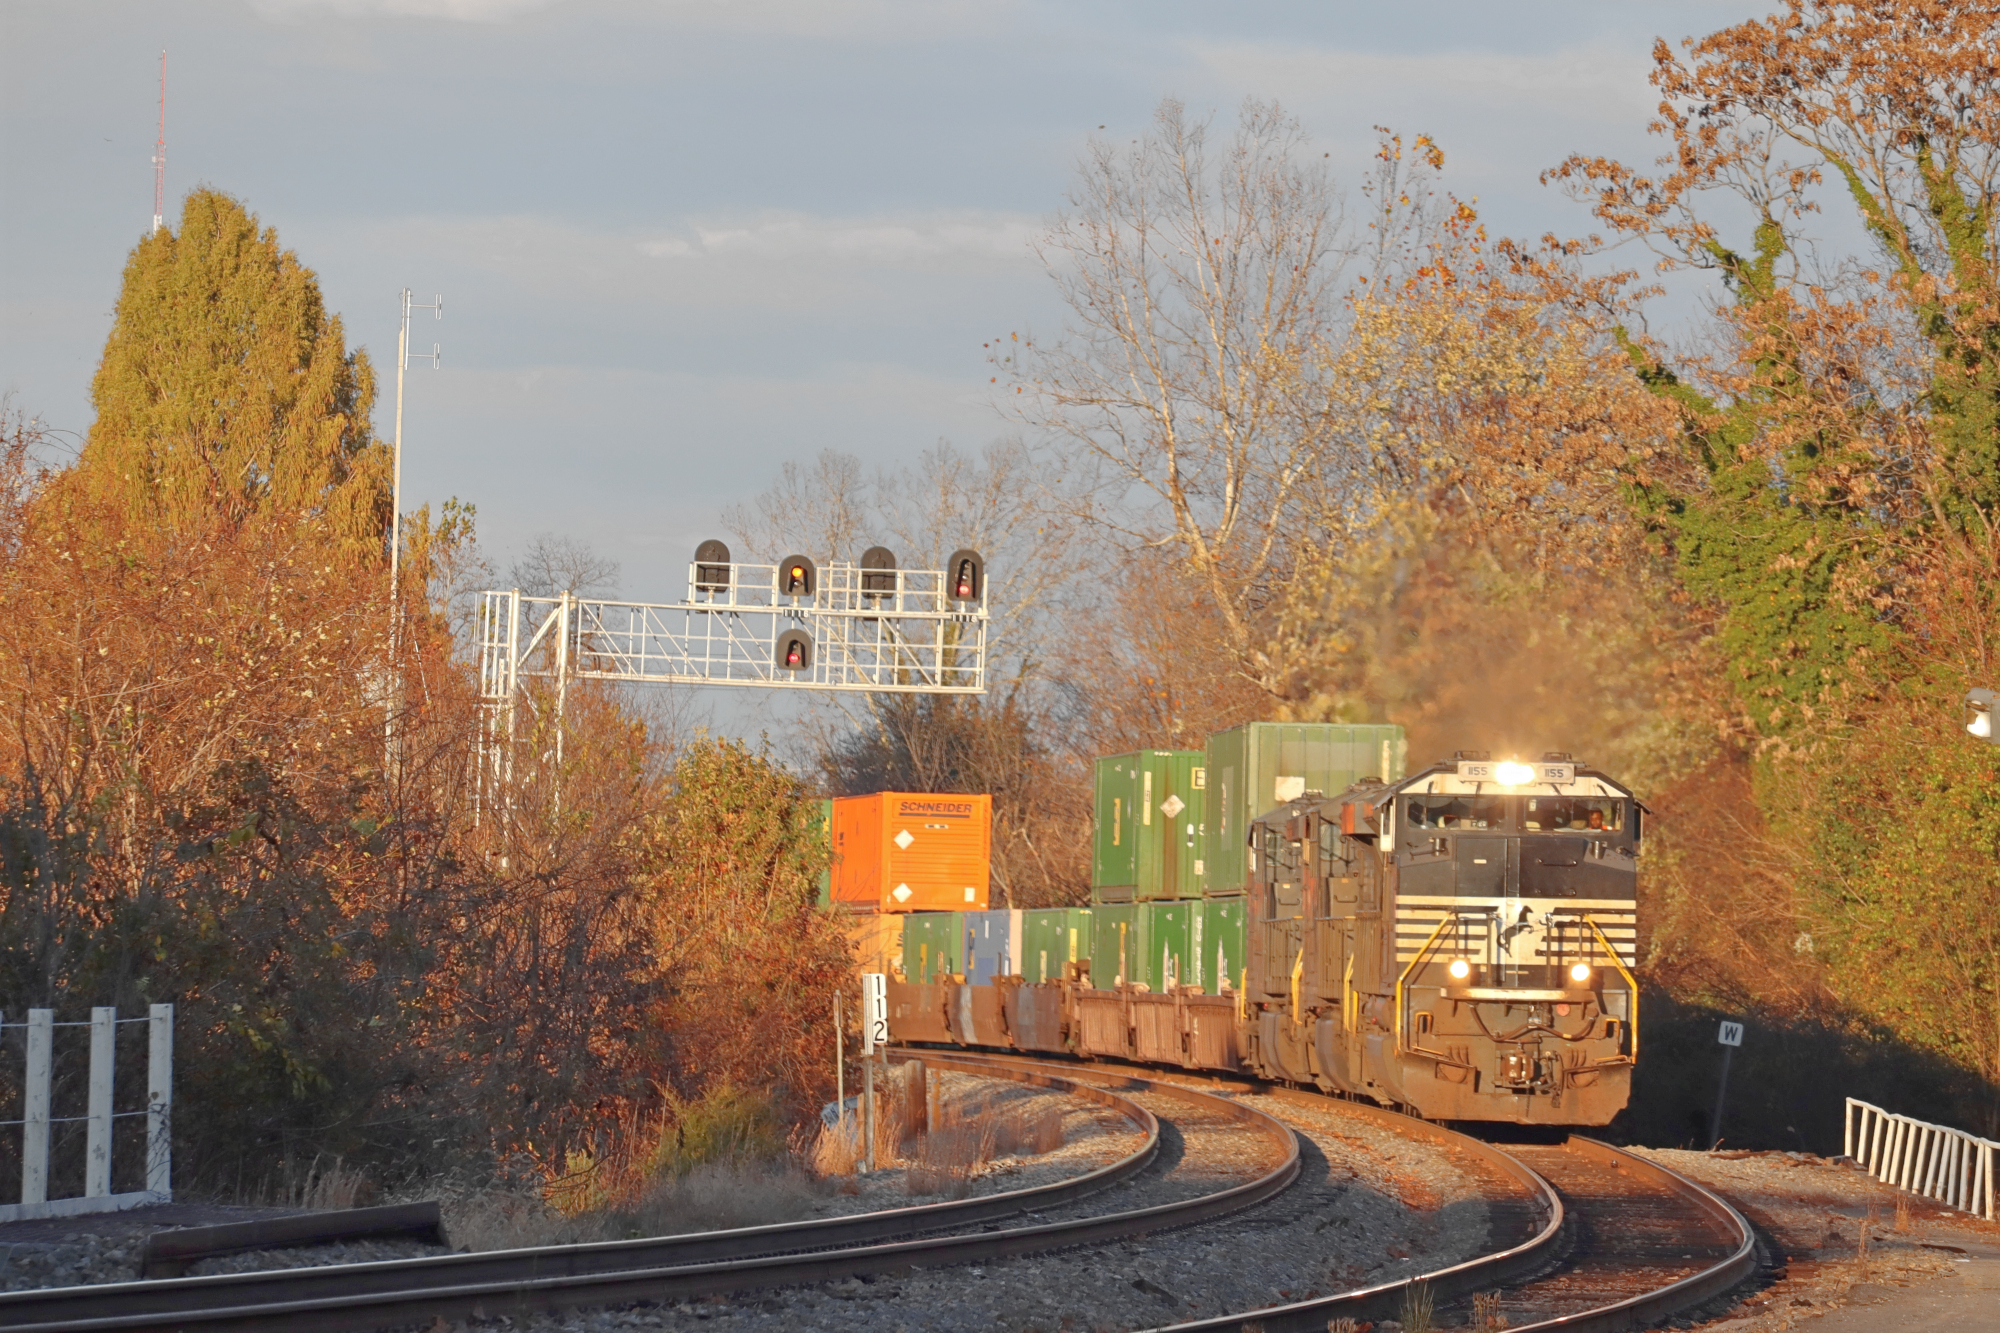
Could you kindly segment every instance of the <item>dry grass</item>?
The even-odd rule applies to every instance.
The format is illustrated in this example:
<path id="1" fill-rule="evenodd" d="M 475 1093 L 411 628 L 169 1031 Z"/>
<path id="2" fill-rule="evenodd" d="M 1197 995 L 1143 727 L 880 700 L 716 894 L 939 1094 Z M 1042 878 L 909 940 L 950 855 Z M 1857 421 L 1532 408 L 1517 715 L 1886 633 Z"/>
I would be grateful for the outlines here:
<path id="1" fill-rule="evenodd" d="M 824 1189 L 812 1175 L 789 1158 L 757 1162 L 708 1161 L 680 1173 L 663 1174 L 620 1204 L 569 1214 L 552 1205 L 539 1191 L 496 1186 L 434 1190 L 440 1198 L 446 1233 L 453 1247 L 481 1251 L 614 1240 L 764 1225 L 810 1218 Z"/>
<path id="2" fill-rule="evenodd" d="M 919 1139 L 905 1170 L 905 1189 L 911 1195 L 941 1195 L 953 1199 L 967 1197 L 976 1168 L 993 1158 L 995 1144 L 994 1121 L 989 1119 L 982 1123 L 967 1123 L 933 1131 Z"/>
<path id="3" fill-rule="evenodd" d="M 838 1127 L 823 1127 L 819 1132 L 807 1157 L 811 1171 L 822 1179 L 850 1177 L 856 1173 L 864 1159 L 862 1132 L 849 1120 Z"/>
<path id="4" fill-rule="evenodd" d="M 1474 1295 L 1472 1301 L 1472 1328 L 1478 1333 L 1498 1333 L 1508 1327 L 1508 1319 L 1501 1311 L 1501 1293 L 1496 1291 L 1491 1293 L 1479 1293 Z"/>
<path id="5" fill-rule="evenodd" d="M 1404 1333 L 1431 1333 L 1433 1325 L 1434 1303 L 1434 1293 L 1427 1282 L 1417 1282 L 1406 1288 L 1401 1313 L 1401 1322 Z"/>
<path id="6" fill-rule="evenodd" d="M 1911 1229 L 1912 1216 L 1908 1196 L 1902 1196 L 1897 1199 L 1893 1228 L 1897 1234 L 1907 1234 Z"/>
<path id="7" fill-rule="evenodd" d="M 348 1166 L 342 1158 L 319 1155 L 307 1163 L 287 1163 L 275 1178 L 266 1177 L 254 1188 L 237 1191 L 236 1201 L 245 1204 L 317 1210 L 365 1207 L 378 1201 L 382 1190 L 363 1170 Z"/>

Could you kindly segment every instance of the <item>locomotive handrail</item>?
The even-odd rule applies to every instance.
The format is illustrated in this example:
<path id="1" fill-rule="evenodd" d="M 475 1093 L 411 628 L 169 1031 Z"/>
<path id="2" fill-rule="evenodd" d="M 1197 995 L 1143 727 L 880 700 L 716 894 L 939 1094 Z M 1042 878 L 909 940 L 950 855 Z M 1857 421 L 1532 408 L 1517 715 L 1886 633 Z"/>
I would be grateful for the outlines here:
<path id="1" fill-rule="evenodd" d="M 1620 955 L 1605 936 L 1590 913 L 1584 911 L 1581 915 L 1603 946 L 1613 965 L 1627 983 L 1631 1007 L 1627 1022 L 1631 1043 L 1630 1055 L 1625 1058 L 1636 1066 L 1640 1037 L 1639 1013 L 1640 989 L 1636 979 L 1625 966 Z"/>
<path id="2" fill-rule="evenodd" d="M 1447 910 L 1435 928 L 1397 979 L 1394 994 L 1394 1033 L 1395 1051 L 1398 1056 L 1406 1054 L 1441 1054 L 1408 1049 L 1404 1045 L 1406 984 L 1410 976 L 1422 962 L 1445 928 L 1456 920 L 1459 914 L 1456 910 Z"/>

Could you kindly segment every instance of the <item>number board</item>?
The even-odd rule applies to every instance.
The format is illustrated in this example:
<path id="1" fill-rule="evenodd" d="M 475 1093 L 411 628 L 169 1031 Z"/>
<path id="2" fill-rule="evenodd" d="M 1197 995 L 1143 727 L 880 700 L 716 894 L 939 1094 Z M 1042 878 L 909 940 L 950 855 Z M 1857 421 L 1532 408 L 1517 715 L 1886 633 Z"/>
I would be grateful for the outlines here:
<path id="1" fill-rule="evenodd" d="M 863 1017 L 863 1055 L 872 1055 L 878 1046 L 886 1046 L 889 1039 L 886 987 L 886 973 L 865 973 L 862 977 Z"/>
<path id="2" fill-rule="evenodd" d="M 1741 1047 L 1744 1033 L 1744 1023 L 1726 1020 L 1721 1022 L 1717 1039 L 1719 1044 L 1731 1047 Z"/>
<path id="3" fill-rule="evenodd" d="M 1497 781 L 1496 764 L 1487 762 L 1458 761 L 1456 776 L 1464 780 L 1479 781 Z"/>

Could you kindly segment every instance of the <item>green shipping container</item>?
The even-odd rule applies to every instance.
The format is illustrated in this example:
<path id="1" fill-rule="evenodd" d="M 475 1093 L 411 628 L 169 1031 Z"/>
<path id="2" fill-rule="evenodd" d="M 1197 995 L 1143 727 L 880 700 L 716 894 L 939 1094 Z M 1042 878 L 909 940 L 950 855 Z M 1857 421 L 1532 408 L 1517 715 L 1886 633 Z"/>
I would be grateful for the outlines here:
<path id="1" fill-rule="evenodd" d="M 823 799 L 815 803 L 811 826 L 812 835 L 825 851 L 827 862 L 818 876 L 818 903 L 823 908 L 831 907 L 831 833 L 833 800 Z"/>
<path id="2" fill-rule="evenodd" d="M 1184 982 L 1192 984 L 1192 933 L 1194 917 L 1202 905 L 1198 900 L 1173 902 L 1100 905 L 1092 909 L 1093 951 L 1091 960 L 1093 985 L 1106 990 L 1120 983 L 1142 984 L 1154 992 L 1163 992 L 1171 985 Z"/>
<path id="3" fill-rule="evenodd" d="M 1392 725 L 1252 723 L 1210 736 L 1206 753 L 1207 839 L 1203 851 L 1203 892 L 1212 897 L 1240 896 L 1247 890 L 1247 832 L 1250 821 L 1312 789 L 1332 796 L 1366 776 L 1395 781 L 1405 773 L 1406 745 L 1402 728 Z"/>
<path id="4" fill-rule="evenodd" d="M 1090 973 L 1092 985 L 1100 989 L 1111 989 L 1122 981 L 1138 979 L 1131 972 L 1132 962 L 1138 955 L 1137 921 L 1138 905 L 1128 904 L 1099 904 L 1091 909 L 1092 940 Z"/>
<path id="5" fill-rule="evenodd" d="M 912 983 L 936 983 L 953 974 L 963 974 L 965 941 L 964 914 L 956 912 L 920 912 L 909 914 L 903 922 L 903 957 L 905 978 Z"/>
<path id="6" fill-rule="evenodd" d="M 1193 920 L 1192 961 L 1188 982 L 1202 987 L 1206 994 L 1217 994 L 1241 988 L 1247 961 L 1246 899 L 1209 899 L 1199 904 Z"/>
<path id="7" fill-rule="evenodd" d="M 1143 955 L 1138 959 L 1140 974 L 1136 979 L 1145 983 L 1152 991 L 1165 993 L 1174 984 L 1193 984 L 1194 957 L 1192 946 L 1194 921 L 1202 906 L 1200 900 L 1142 903 L 1139 908 Z"/>
<path id="8" fill-rule="evenodd" d="M 1067 963 L 1089 960 L 1092 947 L 1092 912 L 1085 908 L 1028 909 L 1022 913 L 1023 943 L 1020 962 L 1027 984 L 1037 984 L 1062 980 Z"/>
<path id="9" fill-rule="evenodd" d="M 1155 750 L 1101 758 L 1096 762 L 1092 897 L 1095 903 L 1185 899 L 1201 897 L 1203 881 L 1202 842 L 1205 835 L 1206 781 L 1203 752 Z"/>

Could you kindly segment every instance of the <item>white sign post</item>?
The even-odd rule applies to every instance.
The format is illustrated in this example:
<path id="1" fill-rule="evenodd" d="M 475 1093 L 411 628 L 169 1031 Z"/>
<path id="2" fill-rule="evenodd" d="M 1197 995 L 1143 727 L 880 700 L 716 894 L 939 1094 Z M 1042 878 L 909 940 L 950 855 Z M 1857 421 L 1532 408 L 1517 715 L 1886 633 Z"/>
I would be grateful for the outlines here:
<path id="1" fill-rule="evenodd" d="M 889 1038 L 886 988 L 887 976 L 881 973 L 867 973 L 862 975 L 864 1008 L 863 1021 L 863 1055 L 873 1056 L 878 1046 L 886 1046 Z"/>
<path id="2" fill-rule="evenodd" d="M 864 1170 L 871 1172 L 875 1169 L 876 1107 L 874 1057 L 878 1046 L 886 1046 L 888 1039 L 886 973 L 863 973 L 862 978 L 863 1022 L 863 1047 L 865 1080 Z"/>
<path id="3" fill-rule="evenodd" d="M 1711 1152 L 1719 1145 L 1727 1086 L 1733 1053 L 1742 1043 L 1744 1032 L 1743 1022 L 1725 1020 L 1720 1023 L 1717 1041 L 1725 1049 L 1719 1083 L 1717 1100 L 1711 1124 L 1710 1147 Z"/>

